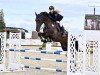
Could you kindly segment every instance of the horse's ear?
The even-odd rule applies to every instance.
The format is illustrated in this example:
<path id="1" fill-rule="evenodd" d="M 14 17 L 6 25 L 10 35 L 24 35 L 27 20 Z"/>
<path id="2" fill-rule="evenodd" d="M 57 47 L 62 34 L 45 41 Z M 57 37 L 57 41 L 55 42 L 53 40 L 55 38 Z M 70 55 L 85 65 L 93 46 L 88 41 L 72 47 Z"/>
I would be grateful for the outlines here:
<path id="1" fill-rule="evenodd" d="M 37 16 L 38 15 L 35 11 L 35 15 Z"/>

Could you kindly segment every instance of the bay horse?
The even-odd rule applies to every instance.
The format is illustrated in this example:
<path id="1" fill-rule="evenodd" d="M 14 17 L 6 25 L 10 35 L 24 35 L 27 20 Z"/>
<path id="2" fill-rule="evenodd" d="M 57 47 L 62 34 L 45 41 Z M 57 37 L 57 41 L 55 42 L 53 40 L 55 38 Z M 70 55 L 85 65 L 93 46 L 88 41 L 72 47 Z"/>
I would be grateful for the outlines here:
<path id="1" fill-rule="evenodd" d="M 42 36 L 47 38 L 48 36 L 52 41 L 56 42 L 60 42 L 61 46 L 63 50 L 63 51 L 67 51 L 68 41 L 68 32 L 67 35 L 63 36 L 62 37 L 62 33 L 60 30 L 59 32 L 56 26 L 57 26 L 57 23 L 51 19 L 50 18 L 49 14 L 46 12 L 42 12 L 39 14 L 35 13 L 36 17 L 35 22 L 36 20 L 36 31 L 39 33 L 40 33 L 40 29 L 42 25 L 43 24 L 44 24 L 45 30 L 45 31 Z M 39 34 L 39 35 L 40 35 L 41 34 Z"/>

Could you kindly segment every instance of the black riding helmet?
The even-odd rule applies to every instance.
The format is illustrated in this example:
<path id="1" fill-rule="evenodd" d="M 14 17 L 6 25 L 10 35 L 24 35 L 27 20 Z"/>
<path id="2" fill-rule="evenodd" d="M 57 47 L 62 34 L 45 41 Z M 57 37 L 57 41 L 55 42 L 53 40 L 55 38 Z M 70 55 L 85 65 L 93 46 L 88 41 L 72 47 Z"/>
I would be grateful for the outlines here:
<path id="1" fill-rule="evenodd" d="M 50 10 L 54 9 L 54 6 L 50 6 L 49 9 Z"/>

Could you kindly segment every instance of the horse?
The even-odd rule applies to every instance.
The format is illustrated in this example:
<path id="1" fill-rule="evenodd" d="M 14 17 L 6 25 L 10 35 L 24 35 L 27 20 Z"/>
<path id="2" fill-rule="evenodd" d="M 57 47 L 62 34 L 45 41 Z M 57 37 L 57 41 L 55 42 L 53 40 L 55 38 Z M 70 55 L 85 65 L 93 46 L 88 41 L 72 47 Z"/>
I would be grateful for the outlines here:
<path id="1" fill-rule="evenodd" d="M 46 12 L 42 12 L 39 14 L 35 13 L 36 17 L 35 22 L 36 20 L 36 30 L 40 35 L 40 29 L 43 23 L 46 29 L 44 30 L 47 32 L 43 33 L 46 37 L 49 37 L 52 41 L 56 42 L 60 42 L 61 46 L 63 50 L 63 51 L 67 51 L 68 41 L 68 31 L 67 34 L 64 36 L 62 36 L 62 32 L 60 31 L 58 31 L 57 27 L 57 23 L 51 19 L 48 13 Z M 43 37 L 44 37 L 44 36 L 43 35 Z"/>

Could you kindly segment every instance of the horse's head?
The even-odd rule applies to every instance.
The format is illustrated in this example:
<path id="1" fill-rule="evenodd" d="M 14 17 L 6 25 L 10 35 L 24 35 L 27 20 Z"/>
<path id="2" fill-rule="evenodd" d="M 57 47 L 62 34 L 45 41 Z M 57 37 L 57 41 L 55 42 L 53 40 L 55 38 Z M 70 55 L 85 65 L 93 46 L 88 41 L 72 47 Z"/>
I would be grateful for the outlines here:
<path id="1" fill-rule="evenodd" d="M 42 12 L 39 14 L 35 13 L 36 17 L 35 22 L 36 20 L 36 31 L 39 32 L 42 24 L 45 22 L 46 18 L 46 16 L 49 14 L 46 12 Z"/>

